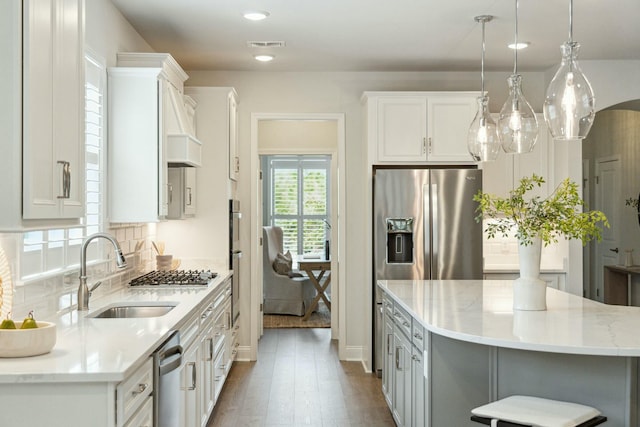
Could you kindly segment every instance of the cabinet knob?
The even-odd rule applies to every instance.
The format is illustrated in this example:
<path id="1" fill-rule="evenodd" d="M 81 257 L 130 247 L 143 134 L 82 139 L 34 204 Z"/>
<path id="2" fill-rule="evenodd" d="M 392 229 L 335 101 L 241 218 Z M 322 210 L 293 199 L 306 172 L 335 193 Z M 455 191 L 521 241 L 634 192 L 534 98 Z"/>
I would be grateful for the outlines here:
<path id="1" fill-rule="evenodd" d="M 138 389 L 133 391 L 132 390 L 132 395 L 134 395 L 134 396 L 142 393 L 148 388 L 148 384 L 146 383 L 140 383 L 142 384 L 138 384 Z"/>

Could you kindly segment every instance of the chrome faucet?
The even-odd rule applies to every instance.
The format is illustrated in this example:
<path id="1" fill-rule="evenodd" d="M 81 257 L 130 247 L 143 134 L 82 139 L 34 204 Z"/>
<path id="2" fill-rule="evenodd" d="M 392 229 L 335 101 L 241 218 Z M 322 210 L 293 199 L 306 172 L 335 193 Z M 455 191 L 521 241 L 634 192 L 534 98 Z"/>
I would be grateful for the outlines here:
<path id="1" fill-rule="evenodd" d="M 114 237 L 106 233 L 96 233 L 86 238 L 81 247 L 80 273 L 79 277 L 80 281 L 77 298 L 79 311 L 84 311 L 88 310 L 90 292 L 99 286 L 99 283 L 92 287 L 91 291 L 88 289 L 86 271 L 86 253 L 88 245 L 91 241 L 97 238 L 104 238 L 108 240 L 114 245 L 117 267 L 123 268 L 127 265 L 126 260 L 118 243 Z"/>

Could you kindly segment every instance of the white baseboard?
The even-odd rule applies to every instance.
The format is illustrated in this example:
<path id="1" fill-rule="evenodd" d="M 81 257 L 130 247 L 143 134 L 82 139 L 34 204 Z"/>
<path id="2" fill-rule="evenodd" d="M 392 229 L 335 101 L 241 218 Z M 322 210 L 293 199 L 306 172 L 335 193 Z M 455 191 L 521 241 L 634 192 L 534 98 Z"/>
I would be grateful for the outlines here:
<path id="1" fill-rule="evenodd" d="M 238 346 L 238 350 L 236 358 L 236 361 L 248 362 L 251 361 L 250 354 L 251 356 L 251 347 L 249 346 Z"/>
<path id="2" fill-rule="evenodd" d="M 361 346 L 346 346 L 345 348 L 343 361 L 344 360 L 349 361 L 363 361 L 363 347 Z"/>

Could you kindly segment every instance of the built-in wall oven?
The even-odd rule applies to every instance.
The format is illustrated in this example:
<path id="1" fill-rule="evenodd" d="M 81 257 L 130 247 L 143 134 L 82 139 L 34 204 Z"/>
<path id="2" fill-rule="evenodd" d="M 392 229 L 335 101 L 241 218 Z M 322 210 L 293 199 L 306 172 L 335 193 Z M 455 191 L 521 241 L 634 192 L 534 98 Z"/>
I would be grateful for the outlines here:
<path id="1" fill-rule="evenodd" d="M 232 199 L 229 203 L 229 268 L 233 271 L 232 282 L 232 300 L 231 304 L 232 312 L 232 325 L 234 325 L 239 315 L 239 300 L 240 294 L 239 290 L 240 284 L 240 260 L 242 256 L 242 252 L 240 249 L 240 221 L 242 217 L 240 210 L 240 204 L 239 200 Z"/>

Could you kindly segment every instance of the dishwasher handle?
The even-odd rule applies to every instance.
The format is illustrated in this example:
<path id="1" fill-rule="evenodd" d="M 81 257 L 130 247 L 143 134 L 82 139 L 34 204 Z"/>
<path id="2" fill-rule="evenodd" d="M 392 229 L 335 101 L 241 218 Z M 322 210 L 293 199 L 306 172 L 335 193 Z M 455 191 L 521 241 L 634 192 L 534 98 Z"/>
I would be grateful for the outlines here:
<path id="1" fill-rule="evenodd" d="M 159 375 L 161 376 L 165 375 L 181 366 L 182 362 L 183 347 L 181 345 L 177 345 L 169 348 L 163 351 L 159 355 L 160 364 L 159 367 Z M 163 364 L 162 361 L 176 355 L 180 356 L 176 358 L 167 363 Z"/>

